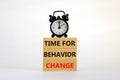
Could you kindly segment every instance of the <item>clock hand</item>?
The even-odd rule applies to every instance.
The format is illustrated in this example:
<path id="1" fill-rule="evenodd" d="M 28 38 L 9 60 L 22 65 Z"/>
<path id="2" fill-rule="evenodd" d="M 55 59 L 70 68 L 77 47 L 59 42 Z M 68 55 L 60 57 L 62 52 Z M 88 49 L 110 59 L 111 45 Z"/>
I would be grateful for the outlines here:
<path id="1" fill-rule="evenodd" d="M 61 29 L 60 22 L 59 20 L 58 23 L 58 29 Z"/>

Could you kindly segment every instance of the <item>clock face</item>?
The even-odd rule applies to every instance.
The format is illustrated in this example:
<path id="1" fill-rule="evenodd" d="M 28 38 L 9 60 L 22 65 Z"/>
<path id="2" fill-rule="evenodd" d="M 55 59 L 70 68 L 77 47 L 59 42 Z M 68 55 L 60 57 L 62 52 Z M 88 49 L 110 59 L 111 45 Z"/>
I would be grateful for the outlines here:
<path id="1" fill-rule="evenodd" d="M 51 30 L 54 34 L 58 35 L 62 35 L 66 33 L 68 30 L 68 25 L 65 21 L 61 20 L 55 20 L 51 25 Z"/>

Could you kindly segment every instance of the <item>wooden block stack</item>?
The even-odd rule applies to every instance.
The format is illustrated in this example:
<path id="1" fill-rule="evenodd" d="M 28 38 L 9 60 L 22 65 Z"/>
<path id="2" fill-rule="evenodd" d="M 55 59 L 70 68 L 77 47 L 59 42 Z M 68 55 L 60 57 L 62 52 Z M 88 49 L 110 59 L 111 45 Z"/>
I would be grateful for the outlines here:
<path id="1" fill-rule="evenodd" d="M 43 71 L 76 71 L 77 69 L 77 39 L 75 38 L 44 38 L 43 41 Z"/>

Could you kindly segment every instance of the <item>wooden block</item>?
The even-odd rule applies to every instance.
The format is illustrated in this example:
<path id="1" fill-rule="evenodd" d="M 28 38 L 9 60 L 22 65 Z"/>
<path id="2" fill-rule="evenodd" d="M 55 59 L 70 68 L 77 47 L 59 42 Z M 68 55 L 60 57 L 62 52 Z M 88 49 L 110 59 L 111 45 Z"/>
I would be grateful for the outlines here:
<path id="1" fill-rule="evenodd" d="M 76 51 L 77 53 L 76 49 L 77 50 L 76 48 L 72 48 L 72 49 L 67 48 L 63 49 L 64 48 L 56 49 L 58 48 L 53 49 L 55 48 L 50 49 L 49 47 L 49 49 L 45 48 L 44 48 L 43 52 L 44 51 L 43 55 L 43 59 L 48 59 L 46 58 L 51 59 L 58 59 L 63 58 L 61 59 L 65 58 L 63 59 L 72 58 L 76 58 L 77 56 Z"/>
<path id="2" fill-rule="evenodd" d="M 44 59 L 43 62 L 44 62 L 43 65 L 43 71 L 76 71 L 77 69 L 77 63 L 76 59 L 69 59 L 71 58 L 67 59 L 69 58 L 64 59 L 60 58 L 62 59 Z"/>
<path id="3" fill-rule="evenodd" d="M 77 69 L 77 57 L 76 59 L 77 55 L 77 39 L 75 38 L 44 38 L 43 41 L 43 71 L 76 71 Z"/>
<path id="4" fill-rule="evenodd" d="M 76 48 L 77 46 L 77 39 L 75 38 L 44 38 L 43 41 L 43 48 L 48 48 L 46 49 L 51 48 L 49 49 L 54 48 L 55 50 L 55 48 L 59 49 L 57 48 L 70 48 L 68 49 L 72 48 Z M 51 43 L 51 44 L 50 45 L 50 43 Z M 59 45 L 59 46 L 58 47 L 58 45 Z"/>

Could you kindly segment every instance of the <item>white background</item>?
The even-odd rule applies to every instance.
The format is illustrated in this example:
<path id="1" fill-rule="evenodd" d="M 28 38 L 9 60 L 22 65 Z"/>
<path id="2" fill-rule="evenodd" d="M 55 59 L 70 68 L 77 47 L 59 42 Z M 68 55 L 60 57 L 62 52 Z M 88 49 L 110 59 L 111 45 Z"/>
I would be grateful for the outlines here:
<path id="1" fill-rule="evenodd" d="M 56 80 L 120 80 L 120 1 L 118 0 L 0 0 L 0 80 Z M 68 32 L 68 36 L 71 37 L 77 37 L 78 43 L 78 50 L 77 56 L 78 60 L 78 71 L 74 72 L 43 72 L 42 69 L 42 49 L 43 51 L 42 43 L 44 37 L 50 37 L 51 35 L 50 28 L 49 15 L 53 13 L 56 10 L 63 10 L 67 13 L 69 14 L 69 18 L 70 18 L 69 22 L 70 28 Z"/>

